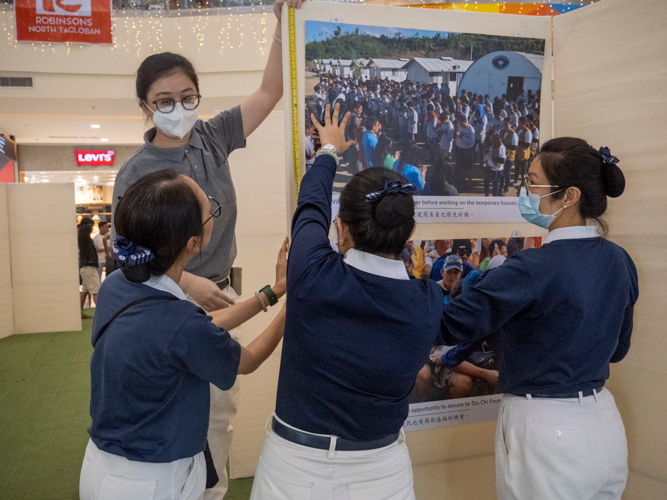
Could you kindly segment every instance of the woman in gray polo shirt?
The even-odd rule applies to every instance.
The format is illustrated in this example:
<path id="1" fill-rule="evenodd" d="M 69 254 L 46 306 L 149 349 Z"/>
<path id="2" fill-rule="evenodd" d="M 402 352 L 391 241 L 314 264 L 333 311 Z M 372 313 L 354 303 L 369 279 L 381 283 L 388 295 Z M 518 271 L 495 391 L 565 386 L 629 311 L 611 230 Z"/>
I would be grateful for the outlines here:
<path id="1" fill-rule="evenodd" d="M 116 178 L 114 192 L 113 213 L 120 198 L 129 186 L 148 173 L 164 169 L 170 169 L 194 179 L 210 199 L 215 214 L 210 244 L 202 253 L 200 258 L 192 259 L 179 285 L 193 300 L 209 312 L 227 307 L 237 297 L 229 284 L 229 274 L 236 255 L 235 229 L 237 213 L 236 195 L 230 172 L 228 157 L 235 149 L 245 147 L 245 140 L 264 120 L 273 109 L 283 94 L 281 35 L 281 8 L 283 3 L 298 9 L 304 0 L 275 0 L 274 9 L 277 19 L 274 38 L 260 87 L 238 106 L 223 112 L 205 122 L 198 119 L 197 110 L 200 100 L 198 77 L 192 64 L 183 56 L 170 53 L 154 54 L 145 59 L 137 71 L 136 92 L 140 107 L 155 126 L 144 134 L 144 143 L 121 168 Z M 220 481 L 216 487 L 207 491 L 206 500 L 222 500 L 227 488 L 226 462 L 231 444 L 232 430 L 229 420 L 236 412 L 239 388 L 236 384 L 230 391 L 224 392 L 212 386 L 211 393 L 211 416 L 209 428 L 209 443 Z"/>

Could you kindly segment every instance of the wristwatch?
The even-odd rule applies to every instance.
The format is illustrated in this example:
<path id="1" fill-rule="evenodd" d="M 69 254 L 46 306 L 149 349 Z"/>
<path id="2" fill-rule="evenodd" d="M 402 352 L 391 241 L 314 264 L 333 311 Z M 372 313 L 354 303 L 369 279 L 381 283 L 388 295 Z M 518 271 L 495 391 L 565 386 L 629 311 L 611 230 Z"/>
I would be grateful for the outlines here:
<path id="1" fill-rule="evenodd" d="M 270 285 L 266 286 L 260 290 L 260 294 L 262 291 L 266 295 L 269 300 L 269 306 L 273 306 L 277 304 L 279 300 L 275 293 L 272 290 Z"/>

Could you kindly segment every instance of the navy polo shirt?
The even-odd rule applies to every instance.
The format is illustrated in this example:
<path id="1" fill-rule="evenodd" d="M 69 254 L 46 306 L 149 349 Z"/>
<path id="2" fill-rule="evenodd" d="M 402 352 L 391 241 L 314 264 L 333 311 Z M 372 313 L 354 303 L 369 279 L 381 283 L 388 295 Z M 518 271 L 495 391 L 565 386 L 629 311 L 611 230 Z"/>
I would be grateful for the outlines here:
<path id="1" fill-rule="evenodd" d="M 603 386 L 609 375 L 609 363 L 621 361 L 629 350 L 633 321 L 633 309 L 638 296 L 638 277 L 633 261 L 621 247 L 599 236 L 589 237 L 597 231 L 592 227 L 558 229 L 551 233 L 541 248 L 524 250 L 509 258 L 481 281 L 443 307 L 443 337 L 462 342 L 472 341 L 498 331 L 504 364 L 500 374 L 499 384 L 502 392 L 517 394 L 558 394 L 576 392 Z"/>
<path id="2" fill-rule="evenodd" d="M 194 456 L 205 449 L 209 417 L 210 393 L 209 382 L 224 390 L 230 389 L 236 380 L 241 350 L 240 345 L 225 331 L 216 326 L 201 308 L 185 300 L 155 300 L 132 307 L 113 321 L 97 343 L 91 361 L 91 409 L 92 425 L 88 431 L 92 440 L 100 450 L 136 461 L 161 463 Z M 127 280 L 122 272 L 114 272 L 104 282 L 100 290 L 93 327 L 93 341 L 101 329 L 122 307 L 140 298 L 151 296 L 174 297 L 170 293 Z"/>

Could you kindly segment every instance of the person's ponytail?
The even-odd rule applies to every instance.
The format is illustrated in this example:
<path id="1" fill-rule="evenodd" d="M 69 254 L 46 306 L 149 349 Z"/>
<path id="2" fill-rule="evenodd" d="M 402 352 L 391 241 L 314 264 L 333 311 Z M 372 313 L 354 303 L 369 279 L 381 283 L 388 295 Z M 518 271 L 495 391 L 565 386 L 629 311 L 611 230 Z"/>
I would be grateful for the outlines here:
<path id="1" fill-rule="evenodd" d="M 414 217 L 415 213 L 413 196 L 409 194 L 415 190 L 403 176 L 387 168 L 368 168 L 355 175 L 346 186 L 340 196 L 340 219 L 348 226 L 356 249 L 378 255 L 398 256 L 405 246 L 415 226 Z"/>
<path id="2" fill-rule="evenodd" d="M 375 218 L 380 226 L 384 228 L 389 228 L 407 225 L 414 222 L 414 204 L 410 195 L 399 193 L 387 195 L 378 202 L 375 213 Z"/>
<path id="3" fill-rule="evenodd" d="M 202 214 L 202 206 L 193 188 L 184 177 L 172 170 L 166 169 L 148 174 L 129 187 L 118 203 L 113 217 L 117 236 L 112 245 L 112 255 L 128 280 L 137 283 L 145 282 L 153 276 L 161 276 L 177 261 L 186 247 L 191 237 L 203 237 Z"/>
<path id="4" fill-rule="evenodd" d="M 144 264 L 130 268 L 123 266 L 120 268 L 127 279 L 132 282 L 137 283 L 142 283 L 149 280 L 152 276 L 151 272 L 149 268 L 149 264 Z"/>
<path id="5" fill-rule="evenodd" d="M 581 139 L 565 137 L 548 140 L 541 148 L 537 157 L 550 184 L 557 186 L 564 190 L 569 187 L 577 187 L 581 192 L 579 204 L 579 210 L 582 217 L 593 220 L 601 227 L 603 235 L 607 232 L 607 226 L 602 217 L 607 209 L 608 202 L 607 197 L 616 198 L 624 192 L 625 186 L 625 177 L 617 164 L 619 160 L 610 153 L 609 148 L 604 147 L 597 150 Z M 565 193 L 561 191 L 553 194 L 555 199 L 561 199 Z"/>
<path id="6" fill-rule="evenodd" d="M 625 186 L 625 177 L 621 170 L 616 164 L 608 163 L 603 161 L 603 163 L 600 174 L 603 188 L 607 196 L 611 198 L 617 198 L 624 192 Z"/>

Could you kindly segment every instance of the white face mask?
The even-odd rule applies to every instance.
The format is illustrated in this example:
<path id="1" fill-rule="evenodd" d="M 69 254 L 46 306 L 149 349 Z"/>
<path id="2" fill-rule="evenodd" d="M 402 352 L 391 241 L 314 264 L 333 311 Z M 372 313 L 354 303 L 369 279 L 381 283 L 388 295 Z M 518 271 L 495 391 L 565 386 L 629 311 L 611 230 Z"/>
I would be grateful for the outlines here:
<path id="1" fill-rule="evenodd" d="M 173 111 L 166 113 L 151 110 L 153 113 L 153 124 L 168 136 L 176 137 L 182 139 L 188 134 L 198 120 L 198 109 L 188 110 L 183 107 L 181 102 L 177 102 Z"/>

